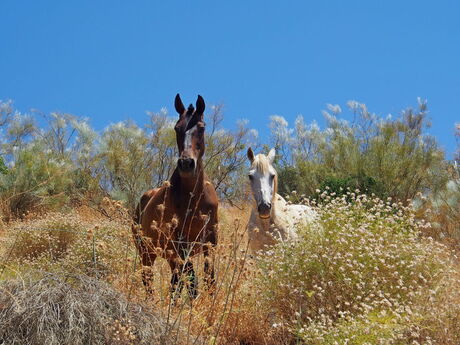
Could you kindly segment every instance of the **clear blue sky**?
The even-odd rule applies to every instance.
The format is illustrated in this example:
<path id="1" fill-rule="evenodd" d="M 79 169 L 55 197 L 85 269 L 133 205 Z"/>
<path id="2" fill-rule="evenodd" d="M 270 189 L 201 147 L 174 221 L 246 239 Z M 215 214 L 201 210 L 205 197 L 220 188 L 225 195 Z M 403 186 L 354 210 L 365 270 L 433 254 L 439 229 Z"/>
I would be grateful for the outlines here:
<path id="1" fill-rule="evenodd" d="M 351 99 L 366 103 L 370 110 L 382 115 L 399 113 L 401 109 L 416 104 L 416 97 L 427 98 L 433 125 L 431 133 L 435 135 L 450 157 L 455 148 L 454 123 L 459 122 L 460 76 L 460 1 L 375 1 L 371 0 L 301 1 L 176 1 L 172 0 L 104 1 L 91 0 L 69 1 L 0 0 L 0 39 L 0 100 L 12 99 L 19 110 L 25 112 L 34 107 L 44 112 L 61 111 L 89 117 L 93 126 L 100 129 L 111 123 L 130 118 L 142 123 L 146 119 L 145 110 L 155 111 L 165 106 L 172 112 L 175 93 L 180 92 L 185 103 L 191 103 L 199 92 L 208 103 L 225 103 L 225 125 L 230 128 L 237 118 L 249 118 L 250 126 L 259 130 L 263 141 L 267 141 L 269 115 L 280 114 L 292 123 L 299 112 L 308 120 L 323 123 L 321 111 L 329 103 L 343 105 Z"/>

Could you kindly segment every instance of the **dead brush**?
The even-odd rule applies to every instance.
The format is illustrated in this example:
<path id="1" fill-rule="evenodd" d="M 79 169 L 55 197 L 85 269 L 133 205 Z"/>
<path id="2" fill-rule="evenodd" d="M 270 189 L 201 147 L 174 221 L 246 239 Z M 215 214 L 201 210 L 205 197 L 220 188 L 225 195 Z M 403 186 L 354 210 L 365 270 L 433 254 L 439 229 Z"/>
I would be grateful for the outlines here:
<path id="1" fill-rule="evenodd" d="M 10 268 L 31 267 L 42 270 L 59 270 L 66 269 L 70 271 L 77 271 L 87 274 L 94 274 L 108 278 L 112 275 L 118 275 L 132 259 L 128 254 L 135 254 L 130 233 L 123 220 L 118 221 L 105 219 L 95 220 L 88 220 L 75 212 L 65 214 L 57 213 L 46 214 L 40 218 L 14 222 L 9 225 L 5 232 L 4 244 L 0 250 L 3 265 Z"/>
<path id="2" fill-rule="evenodd" d="M 52 261 L 58 259 L 64 254 L 71 244 L 75 241 L 77 233 L 84 230 L 80 221 L 73 215 L 65 215 L 57 213 L 48 215 L 44 218 L 26 222 L 18 222 L 12 226 L 14 233 L 9 232 L 10 237 L 15 243 L 11 252 L 11 257 L 20 259 L 33 260 L 44 255 L 49 257 Z"/>
<path id="3" fill-rule="evenodd" d="M 212 294 L 205 290 L 203 270 L 197 270 L 200 282 L 200 294 L 197 300 L 191 302 L 185 293 L 174 306 L 171 300 L 169 290 L 169 279 L 170 269 L 165 260 L 160 259 L 157 265 L 152 269 L 154 294 L 148 295 L 141 281 L 140 262 L 134 246 L 130 229 L 122 215 L 114 216 L 112 220 L 88 220 L 78 214 L 48 214 L 46 218 L 23 221 L 13 225 L 6 231 L 7 239 L 3 251 L 14 249 L 4 264 L 18 278 L 31 268 L 44 269 L 53 272 L 80 272 L 110 282 L 112 286 L 135 305 L 146 305 L 157 311 L 159 317 L 166 321 L 162 334 L 164 338 L 174 330 L 181 329 L 186 331 L 175 332 L 171 342 L 178 344 L 280 344 L 280 341 L 274 341 L 273 332 L 266 331 L 270 321 L 270 314 L 265 310 L 261 310 L 253 284 L 254 278 L 258 273 L 257 265 L 248 255 L 246 227 L 248 213 L 234 208 L 224 208 L 221 213 L 219 244 L 212 256 L 215 261 L 217 281 Z M 138 334 L 132 329 L 139 324 L 131 319 L 112 318 L 102 337 L 111 337 L 111 344 L 133 344 L 133 335 Z M 48 232 L 65 223 L 73 234 L 59 256 L 49 255 L 49 241 L 42 240 Z M 44 245 L 31 254 L 29 242 Z M 194 257 L 196 267 L 204 267 L 203 257 Z M 62 313 L 69 306 L 62 306 Z M 33 314 L 30 318 L 36 318 L 38 314 Z M 43 332 L 53 334 L 49 329 Z M 49 231 L 37 231 L 42 228 Z M 22 235 L 16 238 L 20 230 Z M 53 278 L 55 273 L 49 273 Z M 63 324 L 65 328 L 71 327 Z"/>
<path id="4" fill-rule="evenodd" d="M 27 344 L 31 345 L 40 344 L 58 345 L 101 344 L 170 344 L 177 329 L 170 327 L 166 330 L 166 323 L 157 313 L 141 305 L 128 301 L 123 295 L 116 291 L 107 284 L 84 275 L 33 272 L 12 280 L 4 281 L 0 286 L 0 342 L 7 344 Z"/>
<path id="5" fill-rule="evenodd" d="M 460 268 L 457 263 L 453 268 L 450 274 L 437 289 L 432 291 L 419 301 L 416 312 L 420 315 L 424 315 L 420 319 L 413 335 L 417 335 L 418 340 L 421 344 L 425 339 L 425 343 L 429 343 L 426 338 L 433 344 L 452 345 L 456 345 L 460 344 L 460 291 L 458 287 L 460 286 Z"/>

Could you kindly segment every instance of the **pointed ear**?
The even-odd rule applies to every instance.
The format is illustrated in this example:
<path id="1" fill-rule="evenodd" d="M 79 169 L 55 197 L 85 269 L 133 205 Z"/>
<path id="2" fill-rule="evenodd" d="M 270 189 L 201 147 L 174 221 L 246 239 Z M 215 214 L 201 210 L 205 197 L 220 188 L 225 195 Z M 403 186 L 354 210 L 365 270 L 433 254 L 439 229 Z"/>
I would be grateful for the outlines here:
<path id="1" fill-rule="evenodd" d="M 252 163 L 254 160 L 254 154 L 251 147 L 249 147 L 247 151 L 247 156 L 250 162 Z"/>
<path id="2" fill-rule="evenodd" d="M 275 148 L 272 148 L 269 152 L 267 156 L 267 157 L 272 165 L 273 161 L 274 162 L 275 157 L 276 153 Z"/>
<path id="3" fill-rule="evenodd" d="M 179 115 L 181 115 L 185 112 L 185 108 L 180 97 L 179 93 L 178 93 L 175 98 L 175 108 Z"/>
<path id="4" fill-rule="evenodd" d="M 203 115 L 205 110 L 205 104 L 204 100 L 201 95 L 198 95 L 196 103 L 196 113 Z"/>

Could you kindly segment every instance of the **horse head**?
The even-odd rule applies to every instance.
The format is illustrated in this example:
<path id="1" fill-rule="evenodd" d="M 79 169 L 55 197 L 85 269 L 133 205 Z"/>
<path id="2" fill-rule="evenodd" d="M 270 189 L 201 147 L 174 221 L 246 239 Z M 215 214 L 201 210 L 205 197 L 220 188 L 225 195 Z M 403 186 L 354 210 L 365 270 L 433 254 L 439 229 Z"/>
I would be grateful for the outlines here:
<path id="1" fill-rule="evenodd" d="M 257 205 L 257 209 L 260 217 L 265 219 L 270 217 L 272 206 L 277 190 L 277 175 L 276 171 L 272 165 L 275 157 L 275 148 L 271 149 L 268 155 L 258 154 L 256 157 L 250 147 L 246 153 L 251 164 L 251 167 L 248 175 L 250 182 L 253 195 Z"/>
<path id="2" fill-rule="evenodd" d="M 196 103 L 196 109 L 191 103 L 187 109 L 186 109 L 183 104 L 179 94 L 177 94 L 175 100 L 175 108 L 179 115 L 179 118 L 174 128 L 176 133 L 176 138 L 179 154 L 177 165 L 179 172 L 182 176 L 195 176 L 205 150 L 205 142 L 204 137 L 205 125 L 203 117 L 204 117 L 205 103 L 203 99 L 199 94 Z"/>

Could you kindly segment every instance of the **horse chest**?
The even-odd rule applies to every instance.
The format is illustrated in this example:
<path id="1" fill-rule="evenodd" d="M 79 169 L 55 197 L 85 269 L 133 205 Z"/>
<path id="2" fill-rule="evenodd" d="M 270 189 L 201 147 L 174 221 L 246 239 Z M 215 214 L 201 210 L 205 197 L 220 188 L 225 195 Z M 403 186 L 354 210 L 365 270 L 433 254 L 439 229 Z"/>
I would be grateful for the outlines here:
<path id="1" fill-rule="evenodd" d="M 276 218 L 272 217 L 269 219 L 263 219 L 259 218 L 257 210 L 253 210 L 251 214 L 250 220 L 248 226 L 248 233 L 250 241 L 250 246 L 253 252 L 266 248 L 276 243 L 277 241 L 286 239 L 286 229 L 283 225 L 278 222 Z"/>
<path id="2" fill-rule="evenodd" d="M 177 227 L 174 232 L 180 237 L 184 237 L 191 241 L 195 241 L 199 238 L 206 233 L 206 229 L 210 221 L 210 216 L 211 212 L 207 210 L 207 208 L 202 205 L 192 203 L 188 208 L 181 205 L 175 205 L 174 210 L 171 214 L 172 218 L 177 219 Z"/>
<path id="3" fill-rule="evenodd" d="M 185 218 L 179 222 L 179 226 L 178 227 L 179 231 L 184 230 L 183 232 L 186 233 L 195 233 L 199 232 L 202 228 L 206 226 L 206 222 L 204 220 L 202 216 L 196 215 L 192 215 Z"/>

